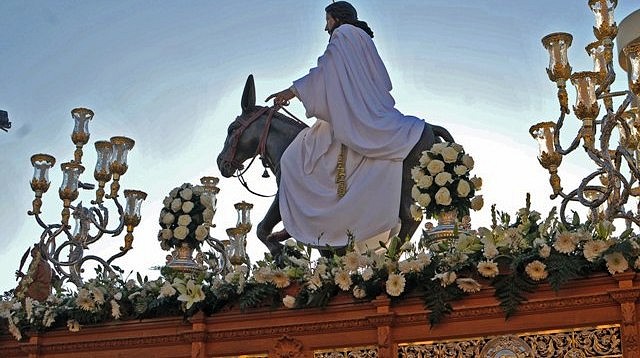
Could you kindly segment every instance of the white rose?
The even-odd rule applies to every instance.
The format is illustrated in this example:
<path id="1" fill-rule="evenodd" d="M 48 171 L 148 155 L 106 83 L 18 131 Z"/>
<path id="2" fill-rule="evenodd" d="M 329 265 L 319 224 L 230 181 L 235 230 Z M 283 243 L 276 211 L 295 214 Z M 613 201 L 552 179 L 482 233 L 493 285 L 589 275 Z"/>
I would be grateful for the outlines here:
<path id="1" fill-rule="evenodd" d="M 420 188 L 425 189 L 429 188 L 431 186 L 433 182 L 433 177 L 425 175 L 424 175 L 419 179 L 421 180 L 416 181 L 416 185 Z M 442 173 L 441 173 L 437 175 L 444 174 Z"/>
<path id="2" fill-rule="evenodd" d="M 422 209 L 418 206 L 414 204 L 413 203 L 410 207 L 410 210 L 412 218 L 416 221 L 421 221 L 423 216 Z"/>
<path id="3" fill-rule="evenodd" d="M 185 226 L 178 226 L 174 231 L 174 237 L 179 240 L 184 240 L 189 233 L 189 229 Z"/>
<path id="4" fill-rule="evenodd" d="M 169 229 L 164 229 L 162 230 L 161 231 L 161 237 L 163 240 L 167 240 L 171 239 L 173 235 L 171 230 Z"/>
<path id="5" fill-rule="evenodd" d="M 418 185 L 414 185 L 412 188 L 411 195 L 414 200 L 417 201 L 419 197 L 422 193 L 421 192 L 417 186 Z"/>
<path id="6" fill-rule="evenodd" d="M 414 181 L 417 182 L 423 177 L 425 176 L 424 172 L 423 172 L 421 167 L 416 166 L 411 169 L 411 176 Z"/>
<path id="7" fill-rule="evenodd" d="M 207 226 L 203 225 L 199 225 L 196 229 L 195 232 L 196 240 L 197 240 L 202 242 L 207 237 L 209 233 L 209 229 Z"/>
<path id="8" fill-rule="evenodd" d="M 212 221 L 214 215 L 214 211 L 208 208 L 203 211 L 203 218 L 204 222 L 211 222 L 211 219 Z"/>
<path id="9" fill-rule="evenodd" d="M 183 226 L 188 226 L 191 222 L 192 220 L 190 216 L 188 215 L 180 215 L 178 219 L 178 225 Z"/>
<path id="10" fill-rule="evenodd" d="M 190 213 L 191 211 L 194 207 L 195 206 L 193 202 L 189 201 L 187 201 L 182 204 L 182 211 L 185 213 Z"/>
<path id="11" fill-rule="evenodd" d="M 466 181 L 461 179 L 458 184 L 457 189 L 458 196 L 463 198 L 465 197 L 469 194 L 471 189 L 469 183 Z"/>
<path id="12" fill-rule="evenodd" d="M 180 197 L 181 197 L 185 200 L 191 200 L 193 193 L 193 192 L 191 189 L 187 188 L 180 191 Z"/>
<path id="13" fill-rule="evenodd" d="M 466 154 L 462 156 L 462 162 L 469 170 L 473 169 L 474 165 L 474 161 L 472 157 L 467 154 Z"/>
<path id="14" fill-rule="evenodd" d="M 450 173 L 446 172 L 440 172 L 442 173 L 438 173 L 435 177 L 435 183 L 440 187 L 444 186 L 448 183 L 452 182 L 452 177 Z"/>
<path id="15" fill-rule="evenodd" d="M 471 199 L 471 207 L 474 211 L 478 211 L 483 208 L 484 203 L 482 195 L 478 195 Z"/>
<path id="16" fill-rule="evenodd" d="M 460 144 L 456 143 L 451 143 L 451 147 L 455 149 L 457 152 L 461 152 L 463 151 L 463 147 Z"/>
<path id="17" fill-rule="evenodd" d="M 457 175 L 461 176 L 467 173 L 468 172 L 468 168 L 466 166 L 462 165 L 456 165 L 454 168 L 454 173 Z"/>
<path id="18" fill-rule="evenodd" d="M 169 209 L 172 201 L 172 198 L 168 196 L 164 198 L 163 203 L 164 207 L 168 209 Z"/>
<path id="19" fill-rule="evenodd" d="M 432 160 L 429 155 L 427 151 L 423 151 L 419 161 L 421 167 L 426 167 Z"/>
<path id="20" fill-rule="evenodd" d="M 450 193 L 448 189 L 446 187 L 442 187 L 436 192 L 435 196 L 435 200 L 437 204 L 442 205 L 450 205 L 452 200 L 451 199 Z"/>
<path id="21" fill-rule="evenodd" d="M 451 147 L 447 147 L 442 150 L 441 154 L 443 158 L 446 163 L 452 163 L 456 161 L 458 156 L 458 152 L 453 148 Z"/>
<path id="22" fill-rule="evenodd" d="M 447 147 L 446 143 L 436 143 L 431 147 L 430 151 L 434 153 L 438 154 L 442 153 L 443 149 Z"/>
<path id="23" fill-rule="evenodd" d="M 193 194 L 196 195 L 201 195 L 204 191 L 204 187 L 200 185 L 196 186 L 195 185 L 192 189 Z"/>
<path id="24" fill-rule="evenodd" d="M 475 190 L 480 190 L 482 186 L 482 179 L 479 177 L 475 176 L 470 179 L 470 180 L 473 185 Z"/>
<path id="25" fill-rule="evenodd" d="M 425 208 L 430 204 L 431 200 L 431 198 L 429 194 L 425 193 L 419 195 L 416 201 L 417 201 L 419 205 Z"/>
<path id="26" fill-rule="evenodd" d="M 295 297 L 294 297 L 290 295 L 286 295 L 283 299 L 283 305 L 288 308 L 294 308 L 295 306 Z"/>
<path id="27" fill-rule="evenodd" d="M 177 198 L 173 200 L 171 204 L 171 210 L 174 212 L 176 212 L 180 210 L 182 206 L 182 201 L 178 198 Z"/>
<path id="28" fill-rule="evenodd" d="M 172 189 L 169 195 L 170 195 L 171 198 L 175 198 L 177 195 L 180 189 L 179 187 Z"/>
<path id="29" fill-rule="evenodd" d="M 168 225 L 172 224 L 174 222 L 175 218 L 174 214 L 168 213 L 162 217 L 162 223 Z"/>
<path id="30" fill-rule="evenodd" d="M 427 169 L 431 175 L 435 175 L 443 171 L 445 166 L 443 161 L 438 160 L 433 160 L 427 165 Z"/>

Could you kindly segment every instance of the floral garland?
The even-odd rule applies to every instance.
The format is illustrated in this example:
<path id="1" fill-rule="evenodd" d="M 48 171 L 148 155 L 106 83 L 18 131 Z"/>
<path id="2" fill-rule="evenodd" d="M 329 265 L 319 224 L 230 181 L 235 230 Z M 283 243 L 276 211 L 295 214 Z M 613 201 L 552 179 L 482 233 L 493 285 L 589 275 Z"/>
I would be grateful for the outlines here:
<path id="1" fill-rule="evenodd" d="M 415 183 L 411 193 L 416 203 L 411 208 L 412 214 L 416 220 L 422 220 L 423 211 L 428 218 L 436 217 L 441 213 L 457 210 L 458 218 L 462 218 L 469 214 L 469 209 L 480 210 L 484 204 L 482 196 L 475 196 L 475 192 L 481 188 L 482 182 L 481 178 L 475 176 L 470 179 L 470 172 L 474 166 L 474 160 L 470 155 L 466 154 L 462 146 L 456 143 L 443 142 L 434 144 L 431 149 L 423 152 L 418 165 L 411 170 L 411 176 Z"/>
<path id="2" fill-rule="evenodd" d="M 203 186 L 186 183 L 171 190 L 169 194 L 163 201 L 164 206 L 160 213 L 159 221 L 161 228 L 158 234 L 158 239 L 163 250 L 168 250 L 179 246 L 183 243 L 187 243 L 191 248 L 195 248 L 201 244 L 209 234 L 210 224 L 215 213 L 214 208 L 215 203 L 212 202 L 212 197 L 208 195 L 204 195 L 205 191 Z"/>
<path id="3" fill-rule="evenodd" d="M 570 280 L 599 272 L 607 272 L 613 275 L 632 269 L 640 270 L 640 238 L 629 229 L 616 238 L 613 225 L 607 221 L 581 223 L 577 215 L 570 224 L 563 224 L 553 209 L 543 221 L 540 213 L 531 210 L 528 196 L 527 205 L 518 211 L 513 222 L 510 215 L 492 210 L 493 226 L 472 231 L 462 232 L 456 237 L 424 247 L 424 239 L 416 245 L 394 238 L 382 253 L 371 251 L 360 253 L 352 250 L 341 256 L 311 260 L 311 250 L 291 240 L 287 241 L 278 264 L 268 255 L 252 267 L 249 276 L 245 266 L 238 266 L 223 277 L 206 272 L 193 275 L 163 270 L 163 276 L 153 281 L 139 275 L 131 278 L 97 269 L 96 276 L 75 292 L 69 290 L 55 292 L 44 303 L 28 298 L 21 300 L 8 291 L 0 302 L 0 317 L 5 318 L 9 332 L 19 341 L 24 331 L 66 326 L 71 331 L 77 331 L 84 325 L 108 321 L 180 315 L 190 316 L 200 311 L 210 315 L 231 304 L 238 304 L 242 308 L 283 305 L 288 308 L 319 307 L 327 304 L 340 292 L 348 293 L 357 301 L 370 300 L 384 294 L 396 301 L 409 294 L 420 295 L 429 311 L 429 323 L 436 324 L 452 311 L 451 302 L 491 286 L 495 289 L 495 296 L 508 317 L 516 312 L 518 307 L 539 284 L 547 281 L 555 291 Z M 288 292 L 292 285 L 298 288 L 295 292 Z"/>

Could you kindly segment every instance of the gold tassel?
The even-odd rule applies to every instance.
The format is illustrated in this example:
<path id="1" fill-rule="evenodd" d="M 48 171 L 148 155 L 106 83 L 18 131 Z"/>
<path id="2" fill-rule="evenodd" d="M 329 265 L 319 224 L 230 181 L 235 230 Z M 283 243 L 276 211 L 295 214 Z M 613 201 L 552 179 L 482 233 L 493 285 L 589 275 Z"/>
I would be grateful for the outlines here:
<path id="1" fill-rule="evenodd" d="M 346 194 L 346 174 L 345 169 L 346 155 L 345 157 L 346 152 L 346 148 L 344 144 L 342 144 L 337 163 L 337 171 L 336 175 L 337 191 L 338 196 L 341 198 Z"/>

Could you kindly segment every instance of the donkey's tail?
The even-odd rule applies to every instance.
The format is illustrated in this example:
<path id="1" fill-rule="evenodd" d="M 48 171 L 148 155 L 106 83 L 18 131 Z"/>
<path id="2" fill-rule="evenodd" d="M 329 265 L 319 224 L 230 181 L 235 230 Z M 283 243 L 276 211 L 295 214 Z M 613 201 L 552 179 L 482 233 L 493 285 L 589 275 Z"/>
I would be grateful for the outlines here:
<path id="1" fill-rule="evenodd" d="M 433 130 L 434 135 L 441 138 L 445 141 L 447 142 L 454 143 L 455 141 L 454 139 L 447 129 L 443 127 L 436 125 L 431 125 Z"/>

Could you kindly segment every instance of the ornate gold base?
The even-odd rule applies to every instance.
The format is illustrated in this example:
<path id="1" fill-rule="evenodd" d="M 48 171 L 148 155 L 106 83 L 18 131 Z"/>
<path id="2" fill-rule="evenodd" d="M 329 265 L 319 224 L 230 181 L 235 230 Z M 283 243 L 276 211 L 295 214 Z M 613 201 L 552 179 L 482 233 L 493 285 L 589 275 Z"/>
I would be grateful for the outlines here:
<path id="1" fill-rule="evenodd" d="M 184 272 L 189 272 L 200 271 L 204 268 L 196 262 L 193 258 L 193 253 L 194 249 L 184 242 L 181 246 L 176 248 L 168 258 L 167 264 L 166 266 L 174 270 Z"/>

